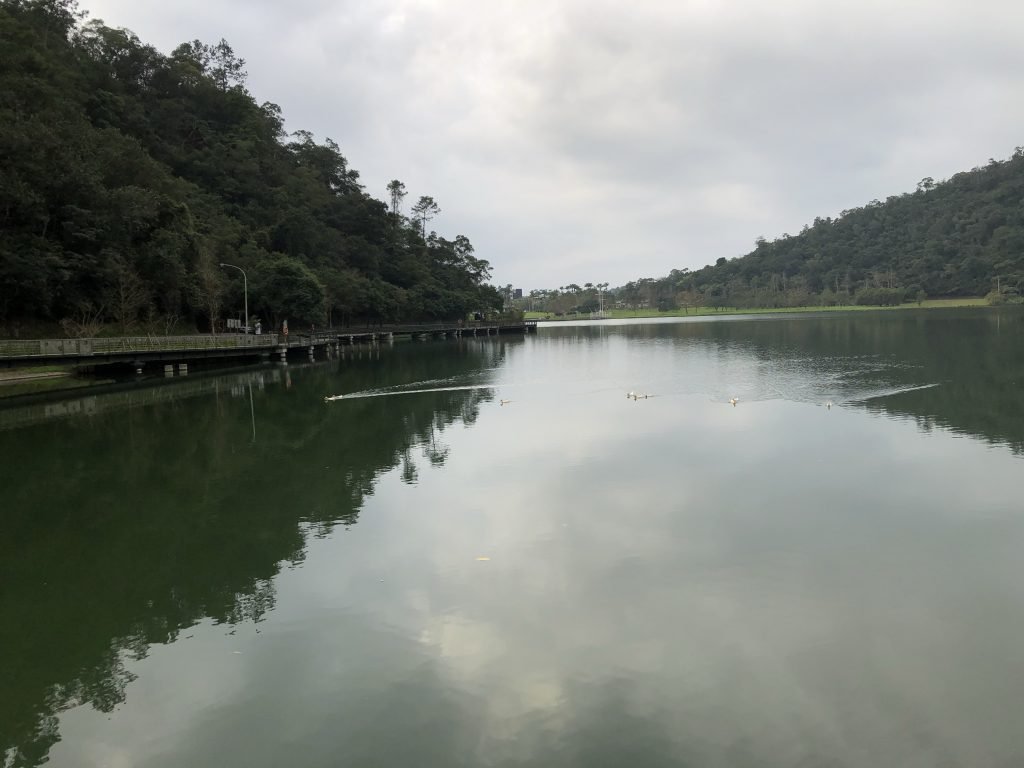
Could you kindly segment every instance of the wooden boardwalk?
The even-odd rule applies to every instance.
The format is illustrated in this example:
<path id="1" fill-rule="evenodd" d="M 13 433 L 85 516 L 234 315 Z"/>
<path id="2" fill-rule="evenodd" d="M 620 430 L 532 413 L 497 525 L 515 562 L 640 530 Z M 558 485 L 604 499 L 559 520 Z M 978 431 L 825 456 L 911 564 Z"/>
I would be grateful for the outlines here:
<path id="1" fill-rule="evenodd" d="M 373 343 L 401 337 L 425 338 L 434 337 L 455 337 L 536 332 L 536 321 L 475 321 L 474 322 L 391 325 L 372 327 L 329 329 L 311 333 L 245 335 L 241 334 L 214 334 L 187 336 L 143 336 L 73 339 L 0 340 L 0 366 L 5 367 L 64 363 L 90 366 L 122 364 L 140 368 L 152 362 L 176 363 L 205 358 L 269 358 L 276 354 L 282 361 L 297 350 L 306 350 L 312 357 L 318 349 L 346 344 Z"/>

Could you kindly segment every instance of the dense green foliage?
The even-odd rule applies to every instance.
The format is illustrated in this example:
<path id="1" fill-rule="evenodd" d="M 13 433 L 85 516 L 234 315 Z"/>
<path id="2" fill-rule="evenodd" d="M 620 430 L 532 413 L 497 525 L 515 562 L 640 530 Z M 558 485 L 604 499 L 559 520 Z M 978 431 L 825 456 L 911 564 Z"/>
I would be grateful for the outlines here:
<path id="1" fill-rule="evenodd" d="M 689 305 L 767 307 L 850 304 L 892 305 L 933 296 L 982 296 L 994 291 L 993 304 L 1020 294 L 1024 288 L 1024 146 L 1006 161 L 992 160 L 984 167 L 961 173 L 942 183 L 926 177 L 915 191 L 842 212 L 838 218 L 817 218 L 797 236 L 784 235 L 773 242 L 758 238 L 755 249 L 741 258 L 724 259 L 695 271 L 675 270 L 666 278 L 635 281 L 615 291 L 617 300 L 628 306 L 675 307 Z"/>
<path id="2" fill-rule="evenodd" d="M 700 270 L 674 270 L 663 279 L 643 278 L 607 292 L 605 307 L 669 311 L 691 307 L 735 307 L 768 308 L 850 305 L 890 306 L 935 297 L 985 296 L 991 304 L 1018 302 L 1024 293 L 1024 147 L 1019 147 L 1010 159 L 957 174 L 944 183 L 924 178 L 915 191 L 844 212 L 837 218 L 818 218 L 797 236 L 785 235 L 771 242 L 759 237 L 754 251 L 733 259 L 722 258 Z M 522 308 L 559 314 L 597 311 L 601 287 L 588 283 L 583 287 L 573 284 L 554 290 L 536 290 L 520 303 Z"/>
<path id="3" fill-rule="evenodd" d="M 316 142 L 308 132 L 285 134 L 280 109 L 272 103 L 258 104 L 246 89 L 244 64 L 227 44 L 186 43 L 165 56 L 127 31 L 84 20 L 72 0 L 0 0 L 0 281 L 0 326 L 15 332 L 20 324 L 62 324 L 70 332 L 84 333 L 111 322 L 124 332 L 144 321 L 150 327 L 221 327 L 224 316 L 238 316 L 242 305 L 242 275 L 220 267 L 220 261 L 238 265 L 248 271 L 250 313 L 275 326 L 284 317 L 300 323 L 454 318 L 501 306 L 500 294 L 486 284 L 490 268 L 463 235 L 448 241 L 425 227 L 441 210 L 431 197 L 421 196 L 415 219 L 405 219 L 392 189 L 392 207 L 367 195 L 334 141 Z"/>

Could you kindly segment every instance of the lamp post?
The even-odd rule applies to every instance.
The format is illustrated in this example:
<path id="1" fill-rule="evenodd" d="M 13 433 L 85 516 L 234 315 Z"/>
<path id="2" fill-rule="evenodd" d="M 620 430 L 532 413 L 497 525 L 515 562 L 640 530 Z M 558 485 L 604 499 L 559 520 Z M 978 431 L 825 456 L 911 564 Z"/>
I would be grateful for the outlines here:
<path id="1" fill-rule="evenodd" d="M 242 268 L 235 265 L 224 263 L 220 263 L 220 267 L 230 267 L 239 270 L 243 276 L 244 298 L 244 310 L 245 314 L 244 319 L 244 332 L 247 336 L 249 332 L 248 322 L 249 318 L 247 300 L 247 277 L 245 272 Z"/>

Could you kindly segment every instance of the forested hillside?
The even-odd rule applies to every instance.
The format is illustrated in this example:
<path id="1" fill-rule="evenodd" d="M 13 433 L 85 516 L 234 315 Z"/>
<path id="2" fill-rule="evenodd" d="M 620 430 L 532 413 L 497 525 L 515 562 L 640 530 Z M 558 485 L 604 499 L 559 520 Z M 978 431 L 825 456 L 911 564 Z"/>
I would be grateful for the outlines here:
<path id="1" fill-rule="evenodd" d="M 403 215 L 404 184 L 392 181 L 387 205 L 367 194 L 336 143 L 301 132 L 287 135 L 278 105 L 257 102 L 246 88 L 244 63 L 227 44 L 185 43 L 166 56 L 128 32 L 85 19 L 72 0 L 0 0 L 0 334 L 61 327 L 69 333 L 94 333 L 103 326 L 121 331 L 221 328 L 226 317 L 239 317 L 242 304 L 241 273 L 219 265 L 228 261 L 248 273 L 250 315 L 260 317 L 267 328 L 284 318 L 301 323 L 450 318 L 502 306 L 498 292 L 488 285 L 489 267 L 463 235 L 448 241 L 427 227 L 441 209 L 429 196 L 420 197 L 409 218 Z"/>
<path id="2" fill-rule="evenodd" d="M 927 296 L 989 296 L 991 302 L 1012 301 L 1024 291 L 1024 146 L 1008 160 L 989 163 L 936 184 L 932 178 L 922 179 L 915 192 L 873 201 L 861 208 L 844 211 L 836 218 L 818 218 L 798 235 L 784 235 L 775 241 L 759 240 L 751 253 L 693 271 L 676 269 L 666 278 L 639 280 L 615 290 L 616 299 L 628 306 L 672 308 L 684 305 L 769 307 L 848 304 L 892 304 Z"/>

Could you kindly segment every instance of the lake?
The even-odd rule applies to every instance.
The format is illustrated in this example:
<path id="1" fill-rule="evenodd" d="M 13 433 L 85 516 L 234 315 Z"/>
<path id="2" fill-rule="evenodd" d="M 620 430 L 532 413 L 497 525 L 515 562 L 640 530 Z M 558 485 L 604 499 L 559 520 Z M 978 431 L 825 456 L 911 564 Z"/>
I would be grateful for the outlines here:
<path id="1" fill-rule="evenodd" d="M 345 348 L 340 359 L 307 365 L 263 366 L 0 410 L 0 765 L 65 767 L 588 766 L 856 767 L 1019 766 L 1024 756 L 1024 314 L 984 309 L 556 324 L 532 334 Z"/>

